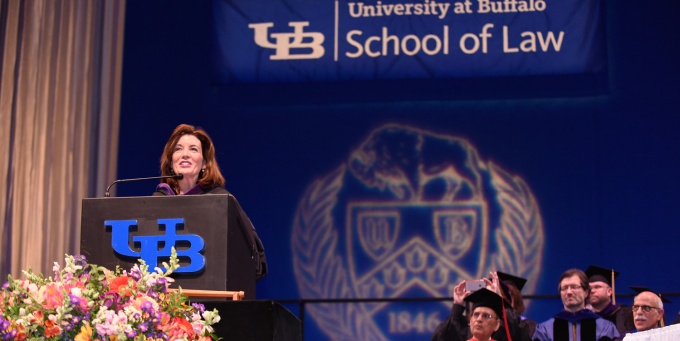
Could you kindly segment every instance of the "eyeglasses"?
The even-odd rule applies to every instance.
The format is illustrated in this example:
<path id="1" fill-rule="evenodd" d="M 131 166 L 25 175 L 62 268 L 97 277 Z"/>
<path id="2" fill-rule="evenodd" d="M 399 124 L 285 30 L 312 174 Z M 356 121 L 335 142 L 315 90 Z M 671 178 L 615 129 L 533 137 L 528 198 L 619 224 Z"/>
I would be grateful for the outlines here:
<path id="1" fill-rule="evenodd" d="M 475 312 L 472 315 L 472 319 L 477 319 L 481 316 L 483 320 L 487 320 L 496 319 L 496 317 L 495 317 L 489 313 Z"/>
<path id="2" fill-rule="evenodd" d="M 631 309 L 634 313 L 635 312 L 639 309 L 642 309 L 643 312 L 650 312 L 652 308 L 653 309 L 661 309 L 659 308 L 646 305 L 632 305 Z"/>
<path id="3" fill-rule="evenodd" d="M 563 292 L 565 292 L 570 289 L 573 291 L 576 291 L 580 289 L 584 289 L 581 286 L 577 285 L 568 285 L 560 287 L 560 291 Z"/>

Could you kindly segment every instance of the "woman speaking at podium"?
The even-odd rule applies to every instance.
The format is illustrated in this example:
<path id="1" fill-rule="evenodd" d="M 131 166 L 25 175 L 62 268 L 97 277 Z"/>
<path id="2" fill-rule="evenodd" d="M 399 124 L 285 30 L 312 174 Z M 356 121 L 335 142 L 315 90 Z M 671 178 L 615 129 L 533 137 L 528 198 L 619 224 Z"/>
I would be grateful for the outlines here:
<path id="1" fill-rule="evenodd" d="M 215 150 L 212 140 L 204 130 L 187 124 L 180 124 L 174 130 L 166 144 L 160 160 L 161 176 L 169 176 L 178 175 L 177 177 L 163 178 L 153 195 L 174 195 L 215 194 L 228 194 L 227 190 L 223 187 L 225 182 L 215 158 Z"/>
<path id="2" fill-rule="evenodd" d="M 160 160 L 161 175 L 170 177 L 163 178 L 153 194 L 155 196 L 192 195 L 209 194 L 230 194 L 224 187 L 225 181 L 215 157 L 215 150 L 212 140 L 204 130 L 187 124 L 180 124 L 174 130 L 167 142 Z M 267 272 L 266 260 L 263 246 L 250 220 L 234 198 L 234 202 L 240 215 L 240 219 L 245 225 L 251 240 L 252 250 L 256 258 L 257 270 L 257 278 L 259 279 L 265 276 Z"/>

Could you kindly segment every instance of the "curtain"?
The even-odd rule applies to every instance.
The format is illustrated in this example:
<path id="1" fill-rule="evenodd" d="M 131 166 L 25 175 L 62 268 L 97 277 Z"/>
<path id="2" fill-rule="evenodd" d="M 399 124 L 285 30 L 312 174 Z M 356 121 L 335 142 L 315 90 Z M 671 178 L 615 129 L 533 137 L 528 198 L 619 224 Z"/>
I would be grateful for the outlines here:
<path id="1" fill-rule="evenodd" d="M 65 254 L 76 254 L 79 250 L 81 205 L 82 198 L 102 195 L 106 184 L 114 179 L 116 171 L 125 1 L 51 0 L 0 0 L 0 69 L 2 73 L 0 84 L 0 285 L 10 273 L 14 278 L 22 276 L 21 271 L 30 268 L 51 277 L 53 262 L 63 263 Z"/>

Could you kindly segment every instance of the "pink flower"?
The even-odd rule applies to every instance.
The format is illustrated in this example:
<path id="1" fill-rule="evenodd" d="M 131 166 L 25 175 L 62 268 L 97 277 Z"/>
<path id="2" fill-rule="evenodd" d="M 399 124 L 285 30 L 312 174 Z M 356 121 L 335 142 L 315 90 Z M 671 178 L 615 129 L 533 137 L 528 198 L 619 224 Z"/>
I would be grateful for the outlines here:
<path id="1" fill-rule="evenodd" d="M 41 310 L 37 310 L 27 317 L 27 320 L 32 324 L 42 325 L 42 321 L 44 316 L 43 312 Z"/>
<path id="2" fill-rule="evenodd" d="M 144 295 L 141 295 L 130 301 L 130 305 L 139 311 L 144 311 L 143 306 L 147 306 L 151 308 L 155 311 L 159 310 L 159 306 L 157 302 L 152 298 L 148 296 Z"/>
<path id="3" fill-rule="evenodd" d="M 172 339 L 210 341 L 214 330 L 208 326 L 217 322 L 213 319 L 202 321 L 200 314 L 201 310 L 187 304 L 187 297 L 179 295 L 169 296 L 164 287 L 157 286 L 158 282 L 168 284 L 168 276 L 177 266 L 176 255 L 173 251 L 171 271 L 159 273 L 148 273 L 146 268 L 135 268 L 137 272 L 127 272 L 118 268 L 114 271 L 85 263 L 82 257 L 67 256 L 65 268 L 55 265 L 55 277 L 47 278 L 30 270 L 26 272 L 27 280 L 15 280 L 11 278 L 0 290 L 0 340 L 39 340 L 114 341 L 123 335 L 128 339 L 142 339 L 157 341 Z M 157 283 L 150 288 L 148 283 Z M 191 316 L 190 321 L 184 316 Z"/>
<path id="4" fill-rule="evenodd" d="M 43 294 L 43 298 L 44 300 L 42 305 L 46 309 L 52 310 L 63 305 L 64 295 L 60 283 L 48 283 L 45 287 Z"/>

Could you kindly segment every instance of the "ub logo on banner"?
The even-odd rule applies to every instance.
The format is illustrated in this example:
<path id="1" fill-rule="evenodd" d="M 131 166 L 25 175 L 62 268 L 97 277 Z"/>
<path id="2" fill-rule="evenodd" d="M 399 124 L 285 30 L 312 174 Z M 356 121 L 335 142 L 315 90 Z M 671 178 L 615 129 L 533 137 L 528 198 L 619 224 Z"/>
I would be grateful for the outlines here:
<path id="1" fill-rule="evenodd" d="M 415 79 L 438 79 L 478 77 L 503 77 L 549 75 L 606 74 L 606 49 L 601 1 L 489 0 L 448 2 L 431 0 L 357 1 L 341 1 L 295 0 L 263 2 L 248 0 L 214 0 L 213 5 L 213 52 L 214 80 L 223 84 L 248 83 L 281 83 L 315 81 Z"/>
<path id="2" fill-rule="evenodd" d="M 309 22 L 290 22 L 289 26 L 293 28 L 293 33 L 273 33 L 269 35 L 269 28 L 273 27 L 274 23 L 263 23 L 251 24 L 247 27 L 254 29 L 254 40 L 257 45 L 261 47 L 275 50 L 275 53 L 268 58 L 272 60 L 316 59 L 323 57 L 325 51 L 323 46 L 324 38 L 324 34 L 317 32 L 304 32 L 304 28 L 309 26 Z M 269 41 L 271 35 L 273 42 Z M 292 53 L 292 51 L 300 51 L 301 52 Z M 302 51 L 308 51 L 304 54 Z"/>
<path id="3" fill-rule="evenodd" d="M 299 204 L 293 224 L 292 247 L 296 279 L 302 298 L 376 298 L 449 297 L 455 284 L 464 279 L 481 278 L 496 270 L 515 274 L 529 279 L 527 291 L 533 290 L 541 267 L 543 247 L 543 228 L 538 206 L 525 182 L 517 176 L 510 175 L 492 162 L 483 162 L 470 142 L 457 137 L 437 134 L 408 126 L 388 124 L 373 131 L 351 154 L 347 162 L 310 184 Z M 451 302 L 445 301 L 427 311 L 397 303 L 368 301 L 344 304 L 313 304 L 309 310 L 316 323 L 331 339 L 392 340 L 427 339 L 441 320 L 447 316 Z"/>
<path id="4" fill-rule="evenodd" d="M 174 272 L 191 274 L 201 272 L 205 267 L 205 257 L 200 253 L 204 251 L 205 242 L 199 235 L 191 234 L 176 234 L 178 226 L 184 224 L 184 219 L 180 218 L 170 218 L 168 219 L 158 219 L 157 221 L 159 228 L 164 227 L 165 231 L 165 235 L 147 236 L 132 236 L 132 243 L 139 245 L 140 251 L 135 251 L 129 246 L 130 231 L 133 226 L 137 226 L 137 220 L 105 220 L 105 226 L 111 226 L 112 234 L 112 247 L 115 252 L 123 256 L 143 259 L 148 266 L 152 269 L 158 266 L 158 258 L 169 258 L 171 254 L 171 248 L 175 246 L 178 257 L 191 260 L 189 264 L 181 266 Z M 181 245 L 189 247 L 177 247 Z"/>

